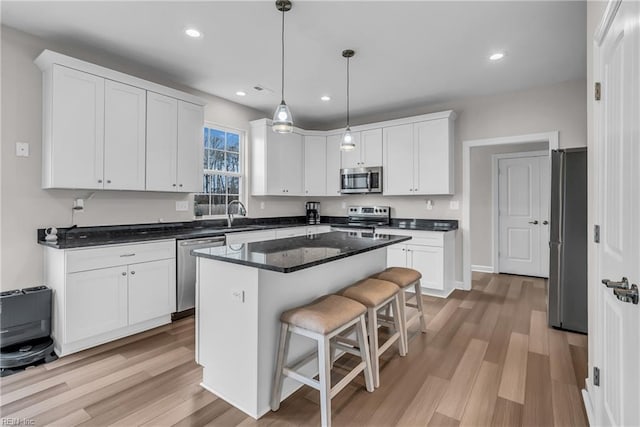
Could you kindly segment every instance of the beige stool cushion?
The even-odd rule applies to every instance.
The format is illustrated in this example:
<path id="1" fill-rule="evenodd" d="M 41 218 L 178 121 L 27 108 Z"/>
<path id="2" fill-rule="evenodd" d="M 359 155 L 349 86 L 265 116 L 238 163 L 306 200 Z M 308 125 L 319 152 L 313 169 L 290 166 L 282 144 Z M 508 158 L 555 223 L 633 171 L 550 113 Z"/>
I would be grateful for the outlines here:
<path id="1" fill-rule="evenodd" d="M 329 295 L 320 298 L 307 305 L 289 310 L 282 313 L 280 320 L 285 323 L 325 335 L 346 324 L 366 312 L 366 307 L 356 301 L 337 295 Z"/>
<path id="2" fill-rule="evenodd" d="M 386 300 L 392 297 L 399 292 L 399 287 L 391 282 L 374 278 L 366 278 L 341 291 L 340 294 L 351 299 L 355 300 L 368 307 L 373 307 L 377 306 Z"/>
<path id="3" fill-rule="evenodd" d="M 422 278 L 421 273 L 413 269 L 400 267 L 390 267 L 385 270 L 370 277 L 392 282 L 399 286 L 399 287 L 404 288 L 412 284 Z"/>

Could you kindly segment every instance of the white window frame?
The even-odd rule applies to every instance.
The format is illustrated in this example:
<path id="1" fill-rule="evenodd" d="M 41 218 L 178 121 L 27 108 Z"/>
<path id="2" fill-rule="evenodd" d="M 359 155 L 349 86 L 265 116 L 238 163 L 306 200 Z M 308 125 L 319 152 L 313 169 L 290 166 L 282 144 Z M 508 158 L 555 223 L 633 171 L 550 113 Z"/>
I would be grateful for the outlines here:
<path id="1" fill-rule="evenodd" d="M 239 135 L 239 173 L 225 171 L 209 170 L 203 169 L 203 176 L 216 174 L 235 177 L 239 177 L 239 199 L 246 207 L 247 203 L 247 190 L 246 185 L 247 177 L 246 170 L 247 160 L 246 146 L 247 131 L 245 130 L 215 123 L 216 122 L 204 121 L 202 147 L 203 153 L 205 152 L 204 137 L 204 128 L 214 129 L 226 132 L 235 133 Z M 226 219 L 228 214 L 226 213 L 219 215 L 204 215 L 195 218 L 199 220 L 222 219 Z M 203 194 L 201 191 L 195 194 Z"/>

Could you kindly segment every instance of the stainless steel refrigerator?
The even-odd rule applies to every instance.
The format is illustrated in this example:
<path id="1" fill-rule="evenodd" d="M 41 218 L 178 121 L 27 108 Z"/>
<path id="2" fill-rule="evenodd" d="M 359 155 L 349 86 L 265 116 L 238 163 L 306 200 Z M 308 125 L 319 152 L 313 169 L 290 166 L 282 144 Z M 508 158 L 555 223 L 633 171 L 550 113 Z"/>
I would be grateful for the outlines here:
<path id="1" fill-rule="evenodd" d="M 576 148 L 574 149 L 553 150 L 551 158 L 551 200 L 550 233 L 550 262 L 548 300 L 549 325 L 558 328 L 585 333 L 587 332 L 587 240 L 588 236 L 587 213 L 587 148 Z"/>

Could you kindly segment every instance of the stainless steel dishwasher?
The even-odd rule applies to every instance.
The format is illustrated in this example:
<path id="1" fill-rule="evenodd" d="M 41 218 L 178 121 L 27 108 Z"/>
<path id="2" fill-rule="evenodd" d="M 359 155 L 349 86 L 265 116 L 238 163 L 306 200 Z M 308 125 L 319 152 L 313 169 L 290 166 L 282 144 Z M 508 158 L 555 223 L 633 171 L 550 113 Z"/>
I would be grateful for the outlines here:
<path id="1" fill-rule="evenodd" d="M 190 255 L 190 250 L 216 246 L 223 246 L 225 243 L 225 236 L 217 237 L 180 240 L 176 240 L 177 250 L 177 265 L 176 312 L 173 317 L 178 318 L 192 313 L 195 306 L 196 262 L 196 257 Z"/>

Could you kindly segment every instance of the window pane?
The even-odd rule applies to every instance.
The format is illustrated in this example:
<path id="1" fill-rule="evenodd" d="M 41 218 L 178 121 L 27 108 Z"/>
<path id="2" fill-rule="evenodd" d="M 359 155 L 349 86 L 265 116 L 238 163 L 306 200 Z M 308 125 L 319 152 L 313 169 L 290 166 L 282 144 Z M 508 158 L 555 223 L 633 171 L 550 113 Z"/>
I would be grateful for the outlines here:
<path id="1" fill-rule="evenodd" d="M 214 215 L 222 215 L 226 214 L 226 196 L 212 196 L 211 214 Z"/>
<path id="2" fill-rule="evenodd" d="M 228 193 L 231 194 L 236 194 L 236 195 L 240 193 L 239 188 L 240 190 L 240 182 L 239 177 L 226 177 L 226 182 L 228 189 Z"/>
<path id="3" fill-rule="evenodd" d="M 227 171 L 234 172 L 240 172 L 239 167 L 239 155 L 235 153 L 229 153 L 228 151 L 227 156 Z"/>
<path id="4" fill-rule="evenodd" d="M 225 169 L 225 151 L 214 150 L 210 152 L 209 169 L 213 170 L 217 170 L 224 171 Z"/>
<path id="5" fill-rule="evenodd" d="M 222 131 L 214 129 L 209 129 L 209 139 L 207 147 L 208 148 L 224 150 L 225 142 L 225 133 Z"/>
<path id="6" fill-rule="evenodd" d="M 204 130 L 204 145 L 205 149 L 208 148 L 209 140 L 209 129 L 205 127 Z"/>
<path id="7" fill-rule="evenodd" d="M 229 213 L 231 213 L 235 215 L 239 214 L 240 207 L 239 204 L 235 203 L 229 207 Z M 239 200 L 239 197 L 236 195 L 229 195 L 228 197 L 228 201 L 229 203 L 234 200 Z"/>
<path id="8" fill-rule="evenodd" d="M 195 216 L 210 215 L 209 211 L 210 203 L 210 196 L 207 194 L 196 194 L 194 198 L 194 212 Z"/>
<path id="9" fill-rule="evenodd" d="M 226 194 L 226 189 L 225 176 L 219 175 L 211 175 L 212 183 L 212 187 L 210 192 L 214 194 Z"/>
<path id="10" fill-rule="evenodd" d="M 211 176 L 209 175 L 204 175 L 203 178 L 203 193 L 210 193 L 212 188 L 211 180 Z"/>
<path id="11" fill-rule="evenodd" d="M 227 133 L 226 135 L 227 141 L 226 150 L 229 151 L 235 152 L 239 152 L 239 135 L 237 134 L 231 133 Z"/>
<path id="12" fill-rule="evenodd" d="M 210 162 L 212 162 L 212 150 L 205 148 L 204 152 L 203 161 L 203 167 L 205 170 L 210 169 Z"/>

